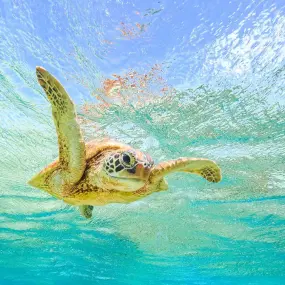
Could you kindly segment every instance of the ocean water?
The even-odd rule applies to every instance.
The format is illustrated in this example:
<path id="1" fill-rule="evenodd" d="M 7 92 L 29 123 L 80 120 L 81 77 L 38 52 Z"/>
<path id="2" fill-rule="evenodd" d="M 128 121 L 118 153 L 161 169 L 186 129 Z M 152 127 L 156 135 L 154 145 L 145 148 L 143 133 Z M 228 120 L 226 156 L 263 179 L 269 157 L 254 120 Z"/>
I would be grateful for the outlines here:
<path id="1" fill-rule="evenodd" d="M 0 186 L 1 232 L 0 284 L 281 284 L 285 284 L 285 56 L 285 7 L 283 0 L 269 1 L 255 0 L 145 1 L 111 0 L 107 1 L 75 0 L 0 0 Z M 111 137 L 150 153 L 156 162 L 184 156 L 213 158 L 220 166 L 223 173 L 223 181 L 213 185 L 195 175 L 175 174 L 168 177 L 169 190 L 130 204 L 114 204 L 94 208 L 92 221 L 82 218 L 75 207 L 69 206 L 41 191 L 27 185 L 27 180 L 58 156 L 57 141 L 49 104 L 36 80 L 35 65 L 44 66 L 61 81 L 76 104 L 79 118 L 86 140 Z"/>

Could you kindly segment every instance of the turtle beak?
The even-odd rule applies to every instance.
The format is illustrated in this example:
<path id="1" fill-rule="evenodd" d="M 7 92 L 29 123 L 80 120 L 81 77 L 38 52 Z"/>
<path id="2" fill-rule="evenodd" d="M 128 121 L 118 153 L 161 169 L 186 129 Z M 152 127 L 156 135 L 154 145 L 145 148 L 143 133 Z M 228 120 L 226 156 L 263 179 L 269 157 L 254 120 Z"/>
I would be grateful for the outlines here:
<path id="1" fill-rule="evenodd" d="M 144 164 L 139 164 L 136 166 L 136 170 L 135 175 L 141 179 L 142 180 L 148 180 L 150 173 L 150 168 L 146 168 L 142 165 Z"/>

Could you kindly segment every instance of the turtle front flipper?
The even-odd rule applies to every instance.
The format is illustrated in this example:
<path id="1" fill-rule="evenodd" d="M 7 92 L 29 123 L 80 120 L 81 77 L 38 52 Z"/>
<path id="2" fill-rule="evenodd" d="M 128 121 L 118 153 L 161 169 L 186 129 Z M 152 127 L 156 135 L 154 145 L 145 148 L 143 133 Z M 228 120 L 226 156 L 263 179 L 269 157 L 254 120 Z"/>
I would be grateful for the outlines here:
<path id="1" fill-rule="evenodd" d="M 172 160 L 167 162 L 163 162 L 154 167 L 150 175 L 149 179 L 151 183 L 155 183 L 161 180 L 164 176 L 169 174 L 173 172 L 186 172 L 199 175 L 201 176 L 210 182 L 219 182 L 221 179 L 221 171 L 219 167 L 218 167 L 216 163 L 210 160 L 201 158 L 178 158 L 180 159 Z"/>
<path id="2" fill-rule="evenodd" d="M 76 120 L 76 111 L 73 102 L 63 87 L 58 80 L 42 67 L 36 67 L 36 73 L 39 84 L 42 86 L 52 107 L 52 112 L 58 138 L 59 150 L 60 179 L 58 176 L 55 177 L 57 186 L 72 185 L 80 180 L 86 167 L 85 148 L 85 144 L 81 133 L 79 125 Z M 62 185 L 58 185 L 58 181 L 60 181 Z M 50 181 L 54 184 L 55 184 L 55 181 Z"/>
<path id="3" fill-rule="evenodd" d="M 92 218 L 92 211 L 94 207 L 90 205 L 81 205 L 80 207 L 79 205 L 80 214 L 84 217 L 88 219 Z"/>

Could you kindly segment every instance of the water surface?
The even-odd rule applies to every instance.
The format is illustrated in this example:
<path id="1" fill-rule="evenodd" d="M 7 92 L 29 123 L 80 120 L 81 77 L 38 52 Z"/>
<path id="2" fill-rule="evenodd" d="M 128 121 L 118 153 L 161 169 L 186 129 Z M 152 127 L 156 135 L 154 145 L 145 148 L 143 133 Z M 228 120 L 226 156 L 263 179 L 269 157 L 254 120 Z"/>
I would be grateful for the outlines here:
<path id="1" fill-rule="evenodd" d="M 285 71 L 285 9 L 283 1 L 102 1 L 31 1 L 0 1 L 0 128 L 1 284 L 284 284 L 285 212 L 285 100 L 284 94 Z M 86 140 L 111 137 L 150 153 L 157 162 L 182 156 L 210 158 L 218 162 L 223 172 L 223 181 L 218 184 L 211 184 L 196 176 L 177 174 L 168 177 L 169 190 L 128 205 L 114 204 L 94 209 L 92 222 L 81 218 L 77 209 L 27 185 L 28 179 L 57 157 L 57 140 L 51 116 L 51 109 L 36 79 L 35 65 L 41 65 L 58 77 L 76 103 L 80 121 Z"/>

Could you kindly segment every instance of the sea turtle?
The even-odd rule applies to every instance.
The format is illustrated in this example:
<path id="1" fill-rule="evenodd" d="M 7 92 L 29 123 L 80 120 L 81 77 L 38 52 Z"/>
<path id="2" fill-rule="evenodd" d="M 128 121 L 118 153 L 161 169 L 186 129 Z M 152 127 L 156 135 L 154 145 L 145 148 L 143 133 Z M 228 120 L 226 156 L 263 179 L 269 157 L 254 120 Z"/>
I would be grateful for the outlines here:
<path id="1" fill-rule="evenodd" d="M 112 203 L 127 203 L 135 201 L 147 196 L 152 193 L 167 190 L 168 186 L 163 176 L 177 171 L 197 174 L 211 182 L 219 182 L 221 178 L 220 168 L 211 160 L 200 158 L 180 158 L 159 164 L 155 166 L 152 158 L 148 155 L 127 145 L 113 141 L 93 141 L 85 143 L 82 136 L 78 122 L 74 104 L 65 90 L 58 80 L 42 67 L 36 67 L 36 73 L 39 83 L 43 88 L 52 107 L 52 113 L 58 137 L 59 153 L 59 158 L 45 168 L 31 179 L 28 183 L 33 186 L 43 190 L 69 204 L 78 206 L 83 217 L 92 218 L 92 207 Z"/>

